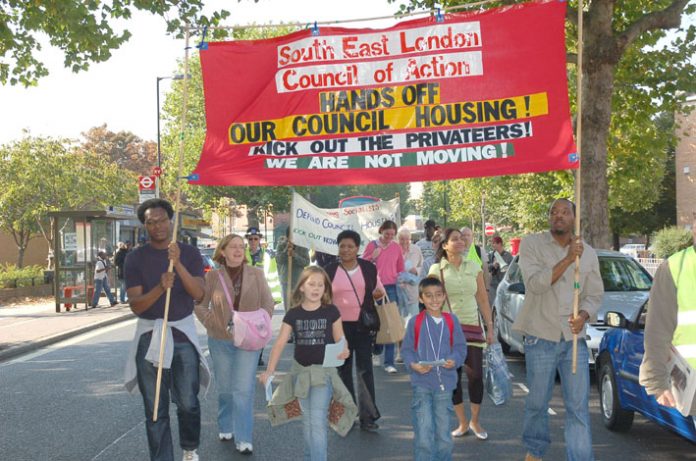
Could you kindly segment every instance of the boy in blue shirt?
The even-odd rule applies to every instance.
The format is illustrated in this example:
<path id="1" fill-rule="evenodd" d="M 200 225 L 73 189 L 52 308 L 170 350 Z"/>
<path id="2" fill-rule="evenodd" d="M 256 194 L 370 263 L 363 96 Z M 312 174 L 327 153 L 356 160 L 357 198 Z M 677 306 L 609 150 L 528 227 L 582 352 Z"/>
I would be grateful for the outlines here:
<path id="1" fill-rule="evenodd" d="M 414 460 L 419 461 L 444 461 L 452 459 L 453 442 L 450 430 L 453 412 L 452 393 L 456 386 L 457 376 L 456 369 L 461 366 L 466 358 L 466 340 L 459 326 L 459 321 L 454 314 L 441 312 L 445 298 L 444 288 L 439 279 L 427 277 L 419 283 L 419 300 L 426 308 L 408 321 L 405 337 L 402 344 L 401 355 L 410 374 L 413 391 L 412 415 L 415 434 L 414 447 Z"/>

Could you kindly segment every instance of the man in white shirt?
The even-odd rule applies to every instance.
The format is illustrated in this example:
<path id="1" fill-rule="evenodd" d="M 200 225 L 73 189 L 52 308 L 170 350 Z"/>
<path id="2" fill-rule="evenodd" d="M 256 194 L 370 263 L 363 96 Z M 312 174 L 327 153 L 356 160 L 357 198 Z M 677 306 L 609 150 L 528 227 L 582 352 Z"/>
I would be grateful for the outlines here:
<path id="1" fill-rule="evenodd" d="M 432 237 L 437 227 L 435 221 L 431 220 L 427 220 L 424 224 L 424 228 L 425 236 L 415 244 L 420 248 L 424 260 L 435 255 L 435 251 L 432 246 Z"/>
<path id="2" fill-rule="evenodd" d="M 94 295 L 91 303 L 91 307 L 94 308 L 98 306 L 100 296 L 102 289 L 106 292 L 106 296 L 110 302 L 111 306 L 118 304 L 110 289 L 108 278 L 109 266 L 106 253 L 100 250 L 97 255 L 97 261 L 95 265 L 94 282 Z"/>

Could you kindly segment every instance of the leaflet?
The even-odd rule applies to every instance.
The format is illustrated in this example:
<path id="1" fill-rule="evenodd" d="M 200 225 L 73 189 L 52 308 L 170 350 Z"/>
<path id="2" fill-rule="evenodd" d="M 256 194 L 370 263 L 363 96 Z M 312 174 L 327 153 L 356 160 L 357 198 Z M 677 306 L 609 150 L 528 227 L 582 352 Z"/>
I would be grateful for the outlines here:
<path id="1" fill-rule="evenodd" d="M 338 367 L 344 364 L 345 360 L 336 358 L 343 352 L 346 346 L 346 341 L 344 336 L 338 343 L 330 344 L 326 344 L 325 349 L 323 367 Z"/>
<path id="2" fill-rule="evenodd" d="M 696 389 L 696 370 L 693 369 L 673 345 L 672 347 L 669 360 L 667 364 L 667 368 L 670 378 L 671 391 L 675 399 L 676 407 L 683 416 L 689 416 Z"/>
<path id="3" fill-rule="evenodd" d="M 419 361 L 418 364 L 420 365 L 437 367 L 438 366 L 444 366 L 447 360 L 443 359 L 438 359 L 440 360 L 428 361 Z"/>

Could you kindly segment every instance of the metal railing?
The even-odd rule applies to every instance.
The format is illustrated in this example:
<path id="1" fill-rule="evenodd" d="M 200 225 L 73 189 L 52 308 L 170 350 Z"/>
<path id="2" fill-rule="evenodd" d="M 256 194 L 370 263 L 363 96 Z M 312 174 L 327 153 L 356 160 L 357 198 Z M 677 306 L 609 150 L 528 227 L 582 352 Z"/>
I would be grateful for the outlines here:
<path id="1" fill-rule="evenodd" d="M 659 266 L 663 261 L 663 259 L 653 258 L 635 258 L 653 277 L 656 271 Z"/>

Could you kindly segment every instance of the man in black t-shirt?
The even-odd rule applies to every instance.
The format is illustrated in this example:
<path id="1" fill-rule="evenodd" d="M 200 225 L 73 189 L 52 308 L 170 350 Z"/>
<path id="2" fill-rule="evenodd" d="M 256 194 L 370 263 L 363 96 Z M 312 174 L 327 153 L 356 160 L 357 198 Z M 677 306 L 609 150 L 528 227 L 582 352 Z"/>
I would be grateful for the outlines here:
<path id="1" fill-rule="evenodd" d="M 151 460 L 173 460 L 173 451 L 169 417 L 170 391 L 178 409 L 180 443 L 186 460 L 198 460 L 197 448 L 200 442 L 200 407 L 198 398 L 199 384 L 207 381 L 207 375 L 199 376 L 199 365 L 207 372 L 199 345 L 192 313 L 195 300 L 201 300 L 204 294 L 203 265 L 200 253 L 197 249 L 186 244 L 173 242 L 171 236 L 173 209 L 169 202 L 159 199 L 152 199 L 142 203 L 138 209 L 138 217 L 145 227 L 150 237 L 149 243 L 135 249 L 126 256 L 125 271 L 128 298 L 132 311 L 139 317 L 135 338 L 134 356 L 127 366 L 126 388 L 132 389 L 135 377 L 145 406 L 147 436 Z M 172 328 L 167 334 L 157 420 L 153 422 L 156 380 L 159 358 L 161 322 L 164 316 L 167 289 L 171 289 L 168 317 L 168 326 Z M 174 272 L 168 272 L 169 261 L 173 262 Z M 135 368 L 135 376 L 128 372 Z"/>

